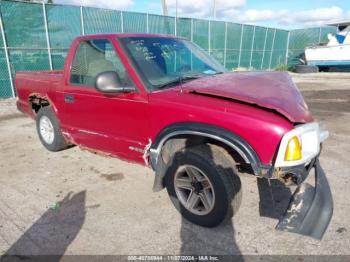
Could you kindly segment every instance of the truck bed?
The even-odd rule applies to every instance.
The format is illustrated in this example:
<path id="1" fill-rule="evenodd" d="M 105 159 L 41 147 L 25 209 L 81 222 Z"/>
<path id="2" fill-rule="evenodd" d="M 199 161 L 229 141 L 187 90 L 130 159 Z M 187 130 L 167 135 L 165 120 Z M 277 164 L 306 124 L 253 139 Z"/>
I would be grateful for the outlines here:
<path id="1" fill-rule="evenodd" d="M 51 71 L 19 71 L 16 73 L 15 84 L 18 100 L 17 105 L 19 110 L 28 115 L 33 117 L 33 113 L 28 99 L 31 95 L 38 95 L 41 97 L 48 97 L 50 93 L 52 93 L 59 89 L 63 81 L 63 70 L 55 70 Z M 54 97 L 53 95 L 49 97 Z"/>

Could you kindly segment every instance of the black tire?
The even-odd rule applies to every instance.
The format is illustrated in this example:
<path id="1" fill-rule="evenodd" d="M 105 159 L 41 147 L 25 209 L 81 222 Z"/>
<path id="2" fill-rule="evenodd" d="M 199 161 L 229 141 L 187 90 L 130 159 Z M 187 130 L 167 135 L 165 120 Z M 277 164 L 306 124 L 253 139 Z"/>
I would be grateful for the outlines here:
<path id="1" fill-rule="evenodd" d="M 164 182 L 168 192 L 169 196 L 175 207 L 183 216 L 186 219 L 195 224 L 206 227 L 213 227 L 218 225 L 227 220 L 230 220 L 240 207 L 242 197 L 241 182 L 235 167 L 235 163 L 232 158 L 225 149 L 214 145 L 203 144 L 202 145 L 186 148 L 176 153 L 173 157 L 168 166 Z M 199 215 L 192 212 L 183 205 L 177 196 L 174 183 L 174 178 L 178 168 L 185 165 L 189 165 L 194 166 L 202 171 L 208 178 L 214 190 L 215 194 L 213 207 L 209 213 L 204 215 Z"/>
<path id="2" fill-rule="evenodd" d="M 36 118 L 36 126 L 38 135 L 41 142 L 44 146 L 44 147 L 50 151 L 55 152 L 62 150 L 68 147 L 69 145 L 65 139 L 61 131 L 59 123 L 54 113 L 51 108 L 52 107 L 46 106 L 48 107 L 42 107 L 38 112 Z M 53 137 L 53 141 L 50 143 L 46 142 L 42 135 L 40 131 L 40 120 L 44 117 L 46 117 L 50 122 L 52 124 L 54 136 Z"/>
<path id="3" fill-rule="evenodd" d="M 296 65 L 295 68 L 295 72 L 298 73 L 315 73 L 319 72 L 319 68 L 317 66 L 303 65 Z"/>
<path id="4" fill-rule="evenodd" d="M 322 72 L 329 72 L 330 70 L 330 68 L 326 66 L 321 66 L 323 67 L 319 67 L 319 71 Z"/>

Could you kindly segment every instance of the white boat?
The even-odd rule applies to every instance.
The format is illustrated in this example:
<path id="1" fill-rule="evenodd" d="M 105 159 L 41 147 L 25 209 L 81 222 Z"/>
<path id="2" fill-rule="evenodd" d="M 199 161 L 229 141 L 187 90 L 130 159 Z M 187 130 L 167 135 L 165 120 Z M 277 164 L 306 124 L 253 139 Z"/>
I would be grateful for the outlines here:
<path id="1" fill-rule="evenodd" d="M 336 35 L 328 34 L 328 43 L 324 45 L 320 45 L 308 47 L 305 50 L 305 56 L 307 65 L 320 67 L 318 68 L 323 69 L 327 69 L 331 67 L 350 67 L 350 21 L 336 24 L 331 24 L 338 27 L 338 32 Z"/>

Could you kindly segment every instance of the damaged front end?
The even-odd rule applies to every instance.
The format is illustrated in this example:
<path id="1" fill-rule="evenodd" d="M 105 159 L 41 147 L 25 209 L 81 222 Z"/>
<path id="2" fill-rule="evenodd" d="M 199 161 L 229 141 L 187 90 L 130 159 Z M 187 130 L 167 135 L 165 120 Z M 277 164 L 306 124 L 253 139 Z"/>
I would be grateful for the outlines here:
<path id="1" fill-rule="evenodd" d="M 321 239 L 327 228 L 332 217 L 333 211 L 333 201 L 331 191 L 327 179 L 318 159 L 315 159 L 309 169 L 310 172 L 314 171 L 314 187 L 307 182 L 304 182 L 299 185 L 291 198 L 289 206 L 284 215 L 280 220 L 275 229 L 310 236 L 317 239 Z"/>
<path id="2" fill-rule="evenodd" d="M 296 126 L 296 128 L 284 135 L 280 144 L 271 178 L 277 178 L 287 185 L 294 184 L 298 186 L 291 198 L 289 206 L 276 227 L 276 229 L 310 236 L 314 238 L 321 239 L 327 228 L 333 213 L 333 201 L 331 191 L 327 179 L 318 159 L 321 149 L 322 142 L 328 137 L 328 132 L 320 129 L 318 122 Z M 314 185 L 312 186 L 309 182 L 312 178 L 310 173 L 314 173 Z"/>
<path id="3" fill-rule="evenodd" d="M 328 136 L 328 132 L 320 130 L 318 123 L 309 123 L 307 124 L 299 125 L 283 136 L 273 165 L 259 165 L 248 159 L 246 163 L 252 167 L 254 174 L 258 177 L 264 177 L 268 179 L 277 179 L 282 181 L 285 186 L 296 185 L 297 187 L 290 201 L 289 206 L 276 227 L 277 230 L 292 232 L 310 236 L 317 239 L 321 239 L 327 228 L 332 217 L 333 211 L 333 203 L 331 191 L 326 177 L 319 163 L 318 159 L 321 149 L 321 144 Z M 162 158 L 168 154 L 162 155 L 162 142 L 159 147 L 150 147 L 148 158 L 153 169 L 156 172 L 153 189 L 156 193 L 164 188 L 163 181 L 164 176 L 168 167 L 168 161 L 164 161 Z M 183 147 L 187 143 L 179 143 L 183 140 L 179 139 L 176 144 L 175 140 L 171 143 L 166 144 L 171 152 Z M 294 152 L 297 148 L 293 142 L 296 138 L 300 141 L 299 154 Z M 314 185 L 309 183 L 314 176 Z"/>

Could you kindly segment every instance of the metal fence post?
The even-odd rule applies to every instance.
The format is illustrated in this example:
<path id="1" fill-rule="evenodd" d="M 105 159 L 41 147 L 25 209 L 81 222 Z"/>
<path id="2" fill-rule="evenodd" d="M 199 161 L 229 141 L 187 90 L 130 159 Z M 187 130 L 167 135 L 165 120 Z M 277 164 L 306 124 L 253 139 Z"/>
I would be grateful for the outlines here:
<path id="1" fill-rule="evenodd" d="M 269 29 L 267 27 L 266 29 L 264 43 L 263 49 L 263 53 L 262 58 L 261 65 L 260 69 L 263 69 L 263 66 L 265 55 L 266 50 L 264 49 L 266 49 L 267 35 Z"/>
<path id="2" fill-rule="evenodd" d="M 177 18 L 175 15 L 174 20 L 174 31 L 176 37 L 177 35 Z"/>
<path id="3" fill-rule="evenodd" d="M 146 17 L 146 32 L 149 33 L 149 15 L 147 12 Z"/>
<path id="4" fill-rule="evenodd" d="M 224 47 L 224 66 L 226 69 L 226 59 L 227 53 L 226 55 L 227 49 L 227 22 L 225 22 L 225 32 Z"/>
<path id="5" fill-rule="evenodd" d="M 2 15 L 0 11 L 0 23 L 2 39 L 4 47 L 5 57 L 8 71 L 10 83 L 11 87 L 12 97 L 15 97 L 16 95 L 14 86 L 13 81 L 11 70 L 10 62 L 9 59 L 7 43 L 5 35 L 3 22 L 2 19 Z"/>
<path id="6" fill-rule="evenodd" d="M 210 29 L 211 25 L 211 20 L 209 20 L 208 23 L 208 52 L 210 55 L 211 51 L 211 27 Z"/>
<path id="7" fill-rule="evenodd" d="M 191 30 L 190 35 L 190 39 L 192 43 L 193 41 L 193 18 L 191 18 L 191 28 L 190 28 Z M 191 70 L 193 70 L 193 55 L 191 50 L 190 56 Z"/>
<path id="8" fill-rule="evenodd" d="M 81 29 L 82 35 L 85 35 L 84 21 L 83 12 L 83 8 L 84 7 L 80 6 L 80 15 L 81 25 Z"/>
<path id="9" fill-rule="evenodd" d="M 192 43 L 193 41 L 193 18 L 191 18 L 191 34 L 190 39 Z"/>
<path id="10" fill-rule="evenodd" d="M 241 32 L 240 45 L 239 54 L 238 63 L 238 67 L 240 67 L 241 63 L 242 46 L 243 41 L 241 40 L 243 40 L 243 36 L 244 24 L 241 24 Z"/>
<path id="11" fill-rule="evenodd" d="M 121 32 L 124 32 L 123 16 L 123 11 L 120 11 L 120 18 L 121 22 L 120 20 L 121 24 Z"/>
<path id="12" fill-rule="evenodd" d="M 51 54 L 50 42 L 48 30 L 47 18 L 46 11 L 45 3 L 43 1 L 42 5 L 44 18 L 44 23 L 46 36 L 47 48 L 48 53 L 49 61 L 50 70 L 53 70 L 53 68 Z"/>
<path id="13" fill-rule="evenodd" d="M 288 65 L 288 59 L 289 53 L 289 49 L 290 35 L 290 31 L 288 31 L 287 44 L 286 49 L 286 53 L 285 64 Z"/>
<path id="14" fill-rule="evenodd" d="M 276 30 L 277 29 L 274 30 L 273 41 L 271 49 L 271 53 L 269 63 L 269 69 L 271 69 L 272 59 L 275 42 Z"/>
<path id="15" fill-rule="evenodd" d="M 252 66 L 253 51 L 254 48 L 255 38 L 255 36 L 256 26 L 254 26 L 253 32 L 253 36 L 251 50 L 250 60 L 249 67 L 250 69 Z"/>

